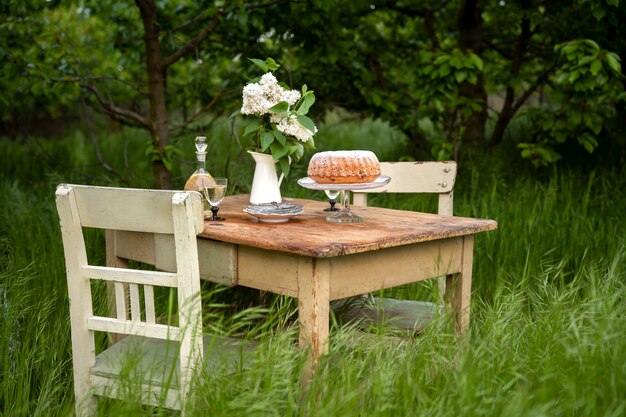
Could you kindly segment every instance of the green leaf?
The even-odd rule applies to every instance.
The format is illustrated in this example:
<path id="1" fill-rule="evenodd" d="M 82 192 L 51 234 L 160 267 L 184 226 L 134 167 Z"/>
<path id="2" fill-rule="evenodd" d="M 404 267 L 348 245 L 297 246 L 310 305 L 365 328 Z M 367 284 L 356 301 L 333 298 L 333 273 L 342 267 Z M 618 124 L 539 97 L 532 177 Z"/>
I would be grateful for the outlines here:
<path id="1" fill-rule="evenodd" d="M 578 142 L 586 149 L 588 153 L 592 154 L 598 144 L 597 140 L 592 136 L 588 134 L 583 134 L 578 137 Z"/>
<path id="2" fill-rule="evenodd" d="M 285 145 L 287 140 L 283 133 L 278 130 L 274 129 L 276 130 L 273 130 L 273 134 L 276 139 L 281 145 Z"/>
<path id="3" fill-rule="evenodd" d="M 313 93 L 313 91 L 308 91 L 310 92 L 305 93 L 301 99 L 299 104 L 296 110 L 298 114 L 304 115 L 307 114 L 310 108 L 315 102 L 316 99 Z"/>
<path id="4" fill-rule="evenodd" d="M 286 156 L 289 151 L 289 146 L 284 146 L 279 143 L 275 140 L 270 146 L 271 153 L 275 161 L 278 161 L 285 156 Z"/>
<path id="5" fill-rule="evenodd" d="M 450 74 L 451 68 L 448 64 L 444 64 L 439 68 L 438 72 L 441 77 L 445 77 Z"/>
<path id="6" fill-rule="evenodd" d="M 602 62 L 599 60 L 594 60 L 591 65 L 590 67 L 590 71 L 592 75 L 597 75 L 598 73 L 602 68 Z"/>
<path id="7" fill-rule="evenodd" d="M 311 151 L 315 150 L 315 144 L 314 139 L 315 138 L 311 137 L 304 143 L 304 148 L 307 150 Z"/>
<path id="8" fill-rule="evenodd" d="M 461 83 L 466 79 L 467 75 L 468 74 L 464 71 L 456 71 L 454 75 L 457 82 L 457 83 Z"/>
<path id="9" fill-rule="evenodd" d="M 434 62 L 435 65 L 439 65 L 445 62 L 449 61 L 450 57 L 447 55 L 441 55 L 437 57 Z"/>
<path id="10" fill-rule="evenodd" d="M 275 60 L 271 58 L 268 58 L 264 61 L 263 61 L 259 59 L 249 58 L 250 62 L 251 61 L 258 67 L 265 72 L 273 71 L 277 70 L 280 66 L 281 65 L 277 64 Z"/>
<path id="11" fill-rule="evenodd" d="M 290 164 L 288 160 L 284 158 L 279 160 L 279 164 L 281 169 L 285 176 L 286 178 L 289 174 L 290 170 Z"/>
<path id="12" fill-rule="evenodd" d="M 276 114 L 285 114 L 287 113 L 289 108 L 289 104 L 285 101 L 282 101 L 269 108 L 269 111 Z"/>
<path id="13" fill-rule="evenodd" d="M 272 131 L 263 131 L 260 136 L 261 143 L 261 147 L 262 151 L 266 151 L 269 146 L 274 142 L 275 137 Z"/>
<path id="14" fill-rule="evenodd" d="M 559 84 L 562 84 L 566 83 L 568 78 L 568 74 L 564 72 L 561 72 L 558 76 L 556 81 L 558 85 Z"/>
<path id="15" fill-rule="evenodd" d="M 474 67 L 481 71 L 483 71 L 483 67 L 484 67 L 482 59 L 477 55 L 472 53 L 472 54 L 469 55 L 469 58 L 474 65 Z"/>
<path id="16" fill-rule="evenodd" d="M 289 155 L 293 155 L 293 156 L 296 161 L 300 160 L 304 154 L 304 145 L 300 142 L 295 142 L 291 147 L 290 146 Z"/>
<path id="17" fill-rule="evenodd" d="M 605 10 L 602 8 L 598 7 L 593 9 L 592 14 L 597 21 L 599 21 L 603 19 L 605 15 Z"/>
<path id="18" fill-rule="evenodd" d="M 264 61 L 259 59 L 249 58 L 249 60 L 253 62 L 256 66 L 260 68 L 262 71 L 267 72 L 269 71 L 269 67 L 267 65 Z"/>
<path id="19" fill-rule="evenodd" d="M 599 51 L 600 50 L 600 46 L 594 41 L 590 39 L 584 39 L 581 41 L 585 43 L 589 46 L 595 51 Z"/>
<path id="20" fill-rule="evenodd" d="M 248 118 L 247 121 L 243 136 L 246 136 L 253 132 L 257 131 L 261 126 L 260 123 L 259 119 L 255 118 Z"/>
<path id="21" fill-rule="evenodd" d="M 616 53 L 610 52 L 606 54 L 606 60 L 609 66 L 613 71 L 617 73 L 621 73 L 621 69 L 620 58 Z"/>
<path id="22" fill-rule="evenodd" d="M 273 58 L 269 57 L 267 58 L 266 58 L 265 62 L 272 71 L 273 71 L 277 70 L 280 66 Z"/>
<path id="23" fill-rule="evenodd" d="M 297 115 L 297 118 L 300 123 L 307 129 L 312 133 L 315 133 L 316 129 L 314 124 L 312 120 L 306 116 L 302 115 Z"/>
<path id="24" fill-rule="evenodd" d="M 580 76 L 580 72 L 576 70 L 574 70 L 569 74 L 568 79 L 569 83 L 573 84 Z"/>

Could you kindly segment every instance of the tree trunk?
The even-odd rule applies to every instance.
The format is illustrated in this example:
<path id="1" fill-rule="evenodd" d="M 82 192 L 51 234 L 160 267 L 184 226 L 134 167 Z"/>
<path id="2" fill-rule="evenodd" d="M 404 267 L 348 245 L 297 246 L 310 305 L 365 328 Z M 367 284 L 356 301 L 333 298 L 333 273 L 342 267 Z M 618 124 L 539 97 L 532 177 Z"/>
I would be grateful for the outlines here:
<path id="1" fill-rule="evenodd" d="M 511 65 L 511 74 L 514 78 L 519 75 L 527 48 L 530 41 L 531 34 L 530 20 L 525 13 L 533 6 L 531 0 L 522 0 L 521 5 L 524 16 L 521 23 L 520 34 L 516 42 L 515 48 L 513 53 Z M 507 85 L 505 100 L 494 129 L 491 139 L 491 143 L 495 145 L 501 142 L 504 136 L 504 132 L 515 114 L 519 106 L 515 106 L 515 102 L 516 96 L 515 91 L 511 85 Z"/>
<path id="2" fill-rule="evenodd" d="M 477 55 L 481 56 L 483 49 L 483 38 L 480 0 L 462 0 L 458 16 L 459 40 L 460 47 L 464 51 L 471 51 Z M 483 143 L 485 136 L 485 126 L 487 118 L 487 103 L 484 85 L 483 75 L 479 74 L 476 84 L 472 84 L 466 81 L 461 84 L 459 90 L 461 96 L 473 101 L 480 100 L 483 104 L 481 111 L 472 115 L 467 123 L 462 139 L 471 141 L 475 143 Z"/>
<path id="3" fill-rule="evenodd" d="M 163 162 L 165 155 L 165 149 L 169 142 L 169 133 L 165 95 L 165 85 L 166 81 L 165 68 L 162 63 L 161 46 L 159 40 L 159 27 L 157 21 L 157 8 L 153 0 L 135 0 L 140 10 L 144 28 L 144 41 L 146 48 L 146 60 L 148 76 L 148 86 L 150 107 L 149 124 L 153 146 L 158 156 L 153 162 L 152 166 L 154 185 L 158 188 L 171 189 L 171 174 L 166 168 Z"/>

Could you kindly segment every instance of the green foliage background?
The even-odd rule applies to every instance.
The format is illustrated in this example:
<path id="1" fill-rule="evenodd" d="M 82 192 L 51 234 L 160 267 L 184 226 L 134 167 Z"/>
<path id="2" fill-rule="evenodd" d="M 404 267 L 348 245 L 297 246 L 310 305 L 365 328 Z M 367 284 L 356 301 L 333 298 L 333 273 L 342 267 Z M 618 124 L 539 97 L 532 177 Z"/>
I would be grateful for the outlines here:
<path id="1" fill-rule="evenodd" d="M 412 158 L 458 158 L 466 148 L 493 146 L 511 138 L 510 126 L 522 117 L 529 128 L 526 137 L 518 139 L 520 155 L 535 165 L 552 165 L 568 154 L 562 148 L 576 144 L 590 153 L 602 145 L 611 146 L 610 124 L 625 117 L 621 61 L 626 55 L 622 21 L 626 18 L 626 8 L 620 0 L 586 0 L 542 2 L 531 0 L 484 2 L 431 0 L 418 3 L 403 0 L 339 1 L 322 0 L 261 2 L 231 1 L 153 2 L 158 13 L 159 39 L 164 58 L 181 50 L 208 26 L 215 29 L 190 53 L 166 69 L 167 124 L 173 139 L 208 129 L 215 115 L 228 115 L 240 107 L 242 85 L 255 76 L 254 66 L 245 58 L 273 57 L 283 65 L 279 77 L 292 86 L 307 84 L 318 98 L 312 117 L 319 123 L 329 110 L 343 109 L 359 117 L 382 118 L 408 136 Z M 97 88 L 106 102 L 145 115 L 150 114 L 142 23 L 137 7 L 131 2 L 75 0 L 65 2 L 33 0 L 27 2 L 11 1 L 0 4 L 0 87 L 0 115 L 6 124 L 25 123 L 37 116 L 73 115 L 82 107 L 108 112 L 92 92 Z M 173 150 L 157 149 L 153 156 L 169 165 Z M 463 26 L 466 16 L 476 16 L 472 27 Z M 125 124 L 135 122 L 118 116 Z"/>

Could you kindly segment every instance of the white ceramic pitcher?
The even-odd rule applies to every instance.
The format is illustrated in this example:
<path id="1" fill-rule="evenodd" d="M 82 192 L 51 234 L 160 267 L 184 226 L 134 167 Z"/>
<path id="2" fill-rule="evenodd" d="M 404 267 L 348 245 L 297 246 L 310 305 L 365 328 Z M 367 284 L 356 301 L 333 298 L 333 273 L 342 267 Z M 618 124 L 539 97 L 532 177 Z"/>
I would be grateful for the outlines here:
<path id="1" fill-rule="evenodd" d="M 280 186 L 284 177 L 284 173 L 281 173 L 280 180 L 277 175 L 275 164 L 271 154 L 266 154 L 252 151 L 248 151 L 254 159 L 256 163 L 250 197 L 250 204 L 261 204 L 274 202 L 278 203 L 282 202 L 280 190 Z"/>

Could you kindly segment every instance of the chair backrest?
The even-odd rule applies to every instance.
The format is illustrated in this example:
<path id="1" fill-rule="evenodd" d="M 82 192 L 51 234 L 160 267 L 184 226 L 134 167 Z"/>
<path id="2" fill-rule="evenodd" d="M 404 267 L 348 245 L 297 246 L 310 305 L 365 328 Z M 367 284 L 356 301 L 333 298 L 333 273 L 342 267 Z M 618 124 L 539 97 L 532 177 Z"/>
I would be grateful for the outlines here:
<path id="1" fill-rule="evenodd" d="M 367 206 L 367 193 L 431 193 L 439 195 L 438 214 L 443 215 L 453 215 L 453 193 L 458 165 L 454 161 L 428 162 L 380 162 L 382 174 L 392 177 L 390 183 L 383 187 L 367 190 L 354 191 L 353 205 Z"/>
<path id="2" fill-rule="evenodd" d="M 56 191 L 56 202 L 60 221 L 65 257 L 68 285 L 75 386 L 89 386 L 89 371 L 95 362 L 95 350 L 94 331 L 143 336 L 180 342 L 180 367 L 181 387 L 191 380 L 193 369 L 202 358 L 202 339 L 199 268 L 196 236 L 203 228 L 202 200 L 199 193 L 189 192 L 113 188 L 76 185 L 60 185 Z M 177 268 L 175 273 L 91 265 L 88 261 L 82 227 L 166 234 L 174 235 Z M 178 327 L 156 323 L 153 286 L 176 288 L 178 293 Z M 94 314 L 92 305 L 91 280 L 100 280 L 115 283 L 116 295 L 116 317 L 98 316 Z M 144 314 L 142 318 L 140 288 L 143 287 Z M 128 313 L 126 285 L 130 296 L 130 319 Z"/>

